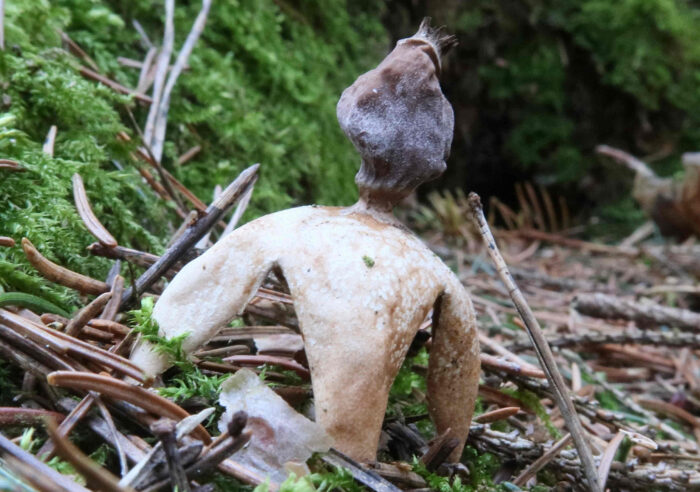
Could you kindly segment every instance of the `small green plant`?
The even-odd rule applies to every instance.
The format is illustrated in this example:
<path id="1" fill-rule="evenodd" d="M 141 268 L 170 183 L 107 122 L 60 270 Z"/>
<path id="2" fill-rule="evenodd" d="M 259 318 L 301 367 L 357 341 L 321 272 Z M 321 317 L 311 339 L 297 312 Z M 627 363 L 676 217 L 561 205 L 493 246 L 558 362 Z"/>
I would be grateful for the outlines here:
<path id="1" fill-rule="evenodd" d="M 195 367 L 187 358 L 182 346 L 183 343 L 189 334 L 187 333 L 168 339 L 159 335 L 159 330 L 157 322 L 153 319 L 154 299 L 151 297 L 144 297 L 141 301 L 141 308 L 137 310 L 129 311 L 134 323 L 134 331 L 140 334 L 142 339 L 153 344 L 157 352 L 167 355 L 172 359 L 174 364 L 184 370 L 190 370 Z"/>
<path id="2" fill-rule="evenodd" d="M 81 485 L 86 485 L 85 479 L 77 471 L 72 464 L 63 460 L 57 456 L 53 456 L 46 464 L 60 473 L 68 476 L 77 483 Z"/>
<path id="3" fill-rule="evenodd" d="M 427 367 L 429 354 L 425 348 L 422 348 L 416 356 L 406 358 L 395 379 L 390 390 L 389 399 L 389 403 L 387 407 L 387 416 L 394 416 L 400 415 L 405 416 L 422 415 L 427 413 L 427 405 L 424 399 L 418 402 L 416 395 L 425 395 L 427 389 L 427 385 L 425 377 L 414 370 L 413 365 L 417 364 Z"/>
<path id="4" fill-rule="evenodd" d="M 203 397 L 212 404 L 218 400 L 221 383 L 229 376 L 226 374 L 209 376 L 203 373 L 193 362 L 188 359 L 183 350 L 182 345 L 188 333 L 170 339 L 160 336 L 158 332 L 158 325 L 153 317 L 154 301 L 153 297 L 143 297 L 140 309 L 129 311 L 134 331 L 140 334 L 143 339 L 153 344 L 156 351 L 168 355 L 179 370 L 177 374 L 167 379 L 165 385 L 158 390 L 161 395 L 178 401 L 182 401 L 196 396 Z"/>

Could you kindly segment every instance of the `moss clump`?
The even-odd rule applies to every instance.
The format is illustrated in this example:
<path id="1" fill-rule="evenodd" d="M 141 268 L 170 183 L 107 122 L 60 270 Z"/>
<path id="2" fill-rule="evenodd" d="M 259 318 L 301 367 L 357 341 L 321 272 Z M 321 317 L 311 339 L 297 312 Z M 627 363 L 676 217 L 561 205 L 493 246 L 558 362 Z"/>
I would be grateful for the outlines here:
<path id="1" fill-rule="evenodd" d="M 6 5 L 5 32 L 7 49 L 0 53 L 0 157 L 16 160 L 27 170 L 21 173 L 0 172 L 0 235 L 29 238 L 48 259 L 97 279 L 105 276 L 111 262 L 85 254 L 85 247 L 93 241 L 81 223 L 72 202 L 71 174 L 80 172 L 95 213 L 121 244 L 159 253 L 177 217 L 141 180 L 129 153 L 133 148 L 115 139 L 118 132 L 126 131 L 136 140 L 127 107 L 143 127 L 148 108 L 82 77 L 77 70 L 82 62 L 62 49 L 60 31 L 67 33 L 95 61 L 101 73 L 129 87 L 136 87 L 139 71 L 119 64 L 118 56 L 142 60 L 147 52 L 131 22 L 137 19 L 157 45 L 162 37 L 163 6 L 149 1 L 58 0 L 22 0 Z M 248 216 L 303 202 L 346 203 L 354 198 L 352 179 L 356 158 L 335 122 L 334 107 L 341 90 L 380 57 L 381 27 L 370 15 L 373 8 L 356 12 L 342 0 L 321 0 L 304 4 L 252 0 L 214 3 L 205 31 L 188 62 L 190 68 L 180 77 L 172 98 L 163 164 L 207 203 L 216 184 L 227 184 L 251 162 L 262 162 L 262 172 Z M 77 304 L 77 294 L 46 282 L 28 265 L 20 248 L 0 248 L 0 285 L 4 290 L 33 293 L 65 308 Z M 197 2 L 176 7 L 176 51 L 180 47 L 200 6 Z M 42 152 L 42 143 L 52 124 L 59 128 L 53 158 Z M 196 144 L 203 148 L 190 163 L 179 168 L 175 158 Z"/>
<path id="2" fill-rule="evenodd" d="M 23 36 L 37 18 L 46 23 L 42 31 L 61 29 L 62 10 L 29 1 L 27 6 L 15 5 L 8 9 L 8 43 L 15 48 L 0 53 L 0 83 L 3 89 L 3 113 L 0 117 L 0 156 L 17 161 L 25 172 L 3 172 L 0 190 L 3 200 L 0 210 L 0 234 L 18 239 L 25 236 L 49 259 L 67 267 L 98 278 L 105 276 L 109 263 L 105 260 L 87 257 L 85 247 L 93 241 L 80 220 L 73 204 L 71 178 L 73 173 L 81 173 L 96 214 L 121 243 L 155 251 L 160 250 L 160 241 L 147 230 L 162 233 L 161 223 L 165 208 L 154 206 L 155 199 L 148 189 L 144 189 L 133 166 L 128 163 L 128 149 L 115 140 L 116 133 L 125 130 L 116 108 L 127 101 L 104 88 L 88 82 L 78 75 L 69 56 L 49 44 L 26 44 Z M 74 293 L 46 283 L 28 266 L 21 248 L 0 248 L 0 276 L 3 289 L 36 293 L 64 307 L 76 301 Z M 59 127 L 53 157 L 42 151 L 42 142 L 51 125 Z"/>

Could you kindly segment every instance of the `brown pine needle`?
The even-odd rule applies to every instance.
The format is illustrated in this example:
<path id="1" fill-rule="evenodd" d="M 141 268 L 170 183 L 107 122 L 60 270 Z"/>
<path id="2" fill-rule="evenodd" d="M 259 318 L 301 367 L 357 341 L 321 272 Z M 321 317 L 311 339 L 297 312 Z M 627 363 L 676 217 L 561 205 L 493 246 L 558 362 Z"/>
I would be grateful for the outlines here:
<path id="1" fill-rule="evenodd" d="M 97 295 L 101 294 L 110 290 L 106 283 L 78 273 L 56 264 L 41 255 L 31 242 L 26 238 L 22 238 L 22 246 L 28 260 L 37 271 L 49 280 L 83 293 Z"/>
<path id="2" fill-rule="evenodd" d="M 90 233 L 102 244 L 111 248 L 117 246 L 117 241 L 102 224 L 94 214 L 89 202 L 81 176 L 76 172 L 72 178 L 74 198 L 76 208 L 83 222 Z"/>

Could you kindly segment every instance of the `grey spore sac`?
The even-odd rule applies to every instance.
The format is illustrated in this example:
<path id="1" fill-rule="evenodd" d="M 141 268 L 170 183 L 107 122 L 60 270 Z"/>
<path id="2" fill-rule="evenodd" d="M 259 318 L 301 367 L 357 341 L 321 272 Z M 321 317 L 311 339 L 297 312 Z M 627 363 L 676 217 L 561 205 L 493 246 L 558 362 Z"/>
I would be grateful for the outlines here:
<path id="1" fill-rule="evenodd" d="M 360 191 L 360 197 L 373 206 L 389 208 L 424 182 L 437 178 L 445 171 L 453 135 L 454 119 L 452 107 L 442 93 L 438 78 L 441 67 L 440 56 L 456 43 L 455 37 L 443 35 L 440 29 L 432 29 L 426 18 L 414 36 L 399 41 L 393 51 L 374 69 L 360 76 L 342 95 L 337 106 L 337 116 L 341 127 L 361 155 L 362 165 L 355 179 Z"/>

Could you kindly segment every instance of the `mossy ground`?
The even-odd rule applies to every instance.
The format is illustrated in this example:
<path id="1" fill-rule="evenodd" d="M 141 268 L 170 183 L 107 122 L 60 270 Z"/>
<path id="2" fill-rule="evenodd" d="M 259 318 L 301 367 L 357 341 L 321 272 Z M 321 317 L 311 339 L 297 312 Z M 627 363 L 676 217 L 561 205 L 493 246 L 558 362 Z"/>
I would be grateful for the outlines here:
<path id="1" fill-rule="evenodd" d="M 26 235 L 49 260 L 100 279 L 106 275 L 110 261 L 88 256 L 84 248 L 93 241 L 79 219 L 72 201 L 71 175 L 80 172 L 95 213 L 122 245 L 159 253 L 179 222 L 171 204 L 162 202 L 142 180 L 130 155 L 138 136 L 128 112 L 134 113 L 136 124 L 143 126 L 148 108 L 103 86 L 83 78 L 76 69 L 85 62 L 66 52 L 62 45 L 60 31 L 67 33 L 96 63 L 102 74 L 128 87 L 136 87 L 139 71 L 119 64 L 119 56 L 142 61 L 147 51 L 132 23 L 138 21 L 156 46 L 161 41 L 164 18 L 162 2 L 134 1 L 63 0 L 56 2 L 25 0 L 6 5 L 5 31 L 7 51 L 0 52 L 0 84 L 3 94 L 0 111 L 0 157 L 16 160 L 27 170 L 22 173 L 3 172 L 0 178 L 0 234 L 19 240 Z M 261 173 L 247 217 L 302 203 L 348 204 L 355 198 L 353 179 L 357 159 L 335 121 L 335 103 L 343 88 L 381 57 L 384 38 L 373 8 L 332 0 L 312 4 L 249 0 L 233 2 L 214 2 L 206 28 L 174 90 L 169 115 L 163 165 L 208 203 L 216 184 L 227 185 L 243 168 L 260 161 Z M 19 246 L 0 249 L 0 284 L 3 289 L 38 294 L 66 308 L 77 304 L 73 293 L 45 282 L 29 267 Z M 176 51 L 181 45 L 201 4 L 197 2 L 179 3 L 175 11 Z M 58 130 L 53 158 L 42 152 L 42 142 L 53 124 Z M 188 164 L 178 167 L 176 158 L 197 144 L 202 149 Z M 120 130 L 129 133 L 135 142 L 127 145 L 116 138 Z"/>

